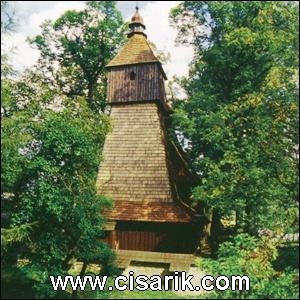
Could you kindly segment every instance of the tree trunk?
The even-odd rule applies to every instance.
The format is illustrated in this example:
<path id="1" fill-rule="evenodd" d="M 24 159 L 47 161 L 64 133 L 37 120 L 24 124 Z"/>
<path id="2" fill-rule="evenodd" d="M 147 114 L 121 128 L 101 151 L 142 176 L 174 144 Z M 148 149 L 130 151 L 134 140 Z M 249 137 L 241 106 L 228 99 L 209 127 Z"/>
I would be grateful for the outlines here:
<path id="1" fill-rule="evenodd" d="M 200 243 L 201 254 L 204 255 L 210 255 L 211 253 L 210 239 L 211 231 L 212 212 L 212 210 L 210 209 L 206 209 L 204 213 L 207 218 L 207 222 L 203 227 L 202 233 L 203 231 L 202 237 Z"/>
<path id="2" fill-rule="evenodd" d="M 212 213 L 211 226 L 211 230 L 210 239 L 212 251 L 215 254 L 218 249 L 219 240 L 221 232 L 221 215 L 219 211 L 215 209 L 213 209 Z"/>
<path id="3" fill-rule="evenodd" d="M 88 264 L 87 262 L 83 262 L 82 268 L 80 274 L 78 275 L 82 278 L 84 275 L 86 271 Z M 75 290 L 73 290 L 72 295 L 72 299 L 76 299 L 77 297 L 78 292 L 78 288 Z"/>
<path id="4" fill-rule="evenodd" d="M 91 110 L 94 111 L 95 109 L 95 103 L 93 101 L 94 90 L 94 86 L 93 82 L 89 82 L 88 85 L 88 97 L 87 95 L 88 104 Z"/>
<path id="5" fill-rule="evenodd" d="M 216 252 L 218 248 L 219 239 L 221 231 L 221 215 L 218 210 L 210 208 L 208 210 L 207 208 L 205 213 L 208 219 L 208 224 L 204 226 L 203 233 L 203 238 L 201 241 L 201 249 L 207 250 L 208 247 L 209 249 L 208 251 L 212 253 L 212 254 Z"/>
<path id="6" fill-rule="evenodd" d="M 242 229 L 243 229 L 243 232 L 251 234 L 255 233 L 253 231 L 253 219 L 251 218 L 252 210 L 252 206 L 247 203 L 246 202 L 245 212 L 245 216 L 244 225 Z"/>

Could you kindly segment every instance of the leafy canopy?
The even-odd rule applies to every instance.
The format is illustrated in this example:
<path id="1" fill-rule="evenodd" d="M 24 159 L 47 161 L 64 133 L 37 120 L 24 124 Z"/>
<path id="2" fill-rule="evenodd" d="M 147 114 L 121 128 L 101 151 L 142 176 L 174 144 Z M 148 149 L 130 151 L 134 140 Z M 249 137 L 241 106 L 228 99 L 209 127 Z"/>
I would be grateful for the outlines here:
<path id="1" fill-rule="evenodd" d="M 94 112 L 104 111 L 106 104 L 106 83 L 105 66 L 113 57 L 124 39 L 124 34 L 125 26 L 121 14 L 116 8 L 116 1 L 86 1 L 86 9 L 79 11 L 71 10 L 66 12 L 54 22 L 50 21 L 45 21 L 42 26 L 42 33 L 30 40 L 30 43 L 38 49 L 41 54 L 37 68 L 42 73 L 49 84 L 57 88 L 66 95 L 73 98 L 77 96 L 86 96 L 90 107 Z"/>
<path id="2" fill-rule="evenodd" d="M 171 18 L 178 29 L 178 42 L 193 46 L 195 53 L 194 59 L 191 64 L 189 76 L 181 81 L 188 98 L 184 101 L 175 102 L 174 125 L 176 132 L 181 132 L 189 146 L 187 150 L 195 171 L 202 175 L 199 184 L 194 190 L 194 199 L 225 214 L 236 212 L 238 225 L 243 231 L 255 233 L 261 228 L 270 228 L 278 233 L 283 233 L 297 222 L 298 191 L 298 122 L 298 38 L 299 34 L 298 27 L 299 16 L 298 7 L 294 2 L 258 1 L 185 1 L 172 11 Z"/>
<path id="3" fill-rule="evenodd" d="M 52 23 L 48 22 L 42 26 L 42 34 L 31 41 L 40 49 L 41 56 L 36 66 L 25 72 L 18 78 L 11 76 L 11 68 L 7 60 L 1 60 L 1 97 L 1 149 L 1 192 L 2 224 L 1 231 L 2 251 L 1 264 L 10 266 L 16 264 L 18 259 L 24 259 L 21 265 L 19 260 L 18 267 L 34 284 L 37 297 L 58 297 L 57 292 L 53 291 L 49 282 L 49 275 L 66 275 L 75 259 L 84 263 L 82 271 L 83 275 L 87 264 L 92 262 L 102 265 L 101 272 L 108 274 L 115 272 L 113 251 L 99 238 L 103 237 L 105 220 L 102 213 L 112 205 L 110 200 L 96 193 L 95 182 L 105 136 L 110 129 L 109 116 L 98 113 L 105 108 L 105 79 L 104 66 L 113 55 L 122 39 L 122 18 L 113 1 L 100 2 L 88 2 L 85 10 L 67 12 Z"/>
<path id="4" fill-rule="evenodd" d="M 218 256 L 216 260 L 208 259 L 202 259 L 198 262 L 199 266 L 209 274 L 213 274 L 215 278 L 221 274 L 226 277 L 247 275 L 250 279 L 250 291 L 234 291 L 230 288 L 224 291 L 220 291 L 216 289 L 207 294 L 207 299 L 293 299 L 297 299 L 299 291 L 297 280 L 299 272 L 288 267 L 284 272 L 279 272 L 274 269 L 272 263 L 278 255 L 276 248 L 274 247 L 274 243 L 267 239 L 263 239 L 259 240 L 247 234 L 239 234 L 230 241 L 222 243 L 218 251 Z"/>

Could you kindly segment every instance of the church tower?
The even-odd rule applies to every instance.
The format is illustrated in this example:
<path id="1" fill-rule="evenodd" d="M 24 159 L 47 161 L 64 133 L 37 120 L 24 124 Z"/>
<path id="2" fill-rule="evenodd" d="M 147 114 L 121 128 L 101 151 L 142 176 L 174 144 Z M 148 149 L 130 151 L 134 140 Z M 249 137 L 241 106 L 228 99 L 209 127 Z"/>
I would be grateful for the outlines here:
<path id="1" fill-rule="evenodd" d="M 108 74 L 108 101 L 111 106 L 112 132 L 107 135 L 103 151 L 103 159 L 100 165 L 97 181 L 97 192 L 114 200 L 114 208 L 108 215 L 110 226 L 107 239 L 114 249 L 121 250 L 190 253 L 194 250 L 195 237 L 190 235 L 194 211 L 189 206 L 189 194 L 193 178 L 183 157 L 184 153 L 167 140 L 166 126 L 170 109 L 166 102 L 164 83 L 166 76 L 161 64 L 151 49 L 145 31 L 146 27 L 137 7 L 129 25 L 130 29 L 127 41 L 107 66 Z"/>

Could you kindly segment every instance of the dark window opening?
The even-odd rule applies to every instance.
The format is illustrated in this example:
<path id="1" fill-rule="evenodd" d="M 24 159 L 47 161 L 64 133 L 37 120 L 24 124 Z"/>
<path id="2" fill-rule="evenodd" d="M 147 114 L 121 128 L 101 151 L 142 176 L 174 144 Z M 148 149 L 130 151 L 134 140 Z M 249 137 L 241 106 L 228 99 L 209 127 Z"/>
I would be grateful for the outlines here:
<path id="1" fill-rule="evenodd" d="M 135 80 L 136 76 L 136 73 L 133 71 L 131 71 L 130 74 L 130 80 Z"/>

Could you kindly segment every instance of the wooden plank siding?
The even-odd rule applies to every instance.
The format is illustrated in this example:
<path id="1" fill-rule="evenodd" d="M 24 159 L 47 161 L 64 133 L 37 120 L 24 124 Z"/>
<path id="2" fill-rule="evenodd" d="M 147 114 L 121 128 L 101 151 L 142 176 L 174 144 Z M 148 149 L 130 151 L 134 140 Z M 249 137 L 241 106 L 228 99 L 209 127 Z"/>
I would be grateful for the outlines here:
<path id="1" fill-rule="evenodd" d="M 116 229 L 108 233 L 105 240 L 107 242 L 115 249 L 145 251 L 177 253 L 194 253 L 196 246 L 197 236 L 195 233 L 195 225 L 191 224 L 158 223 L 146 222 L 118 221 Z"/>
<path id="2" fill-rule="evenodd" d="M 127 231 L 117 230 L 116 233 L 116 237 L 118 245 L 118 249 L 134 250 L 147 251 L 154 251 L 156 246 L 157 246 L 162 239 L 163 238 L 163 234 L 155 232 L 151 232 L 131 231 Z"/>
<path id="3" fill-rule="evenodd" d="M 122 66 L 118 66 L 111 68 L 108 74 L 108 94 L 107 98 L 109 103 L 139 102 L 142 101 L 165 100 L 164 79 L 159 63 L 143 63 L 145 64 Z M 131 79 L 130 75 L 133 71 L 135 75 L 135 79 Z"/>

